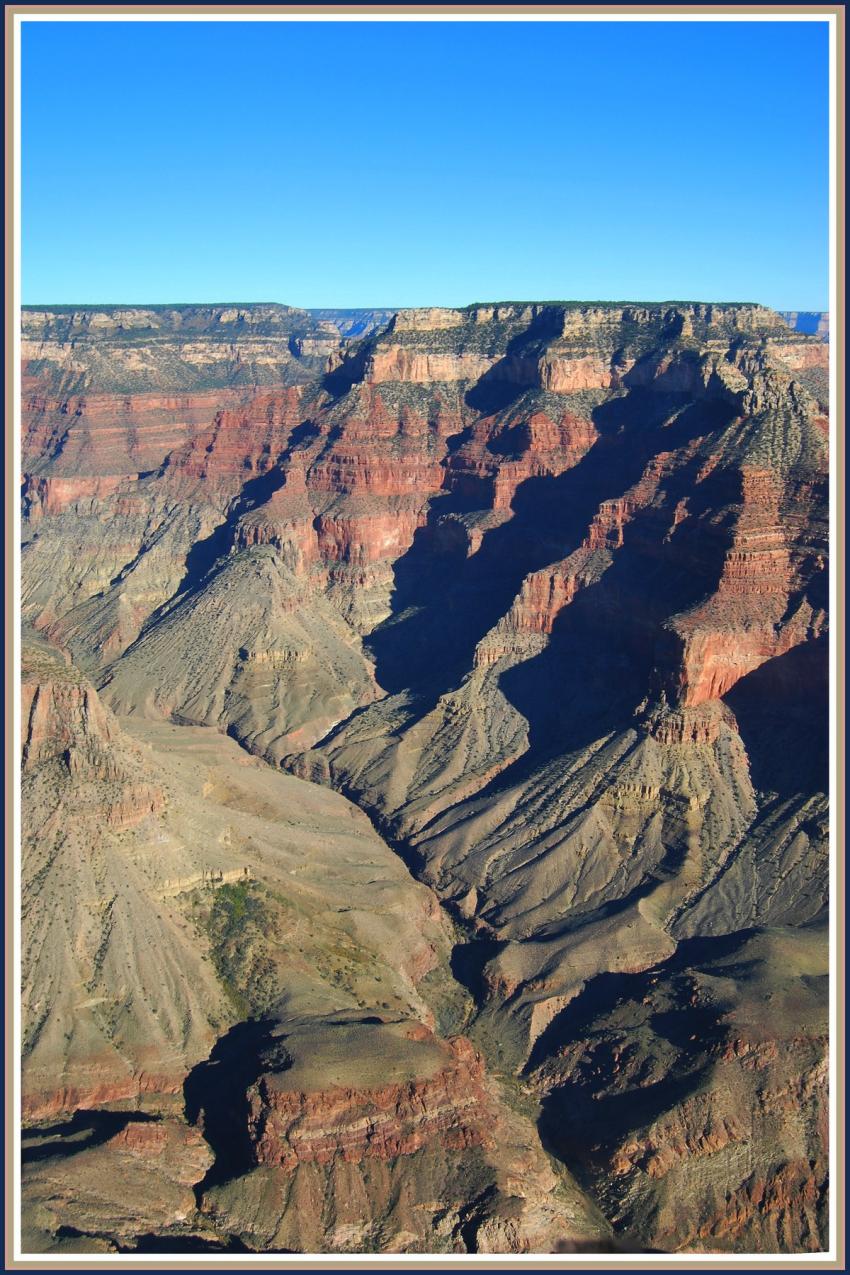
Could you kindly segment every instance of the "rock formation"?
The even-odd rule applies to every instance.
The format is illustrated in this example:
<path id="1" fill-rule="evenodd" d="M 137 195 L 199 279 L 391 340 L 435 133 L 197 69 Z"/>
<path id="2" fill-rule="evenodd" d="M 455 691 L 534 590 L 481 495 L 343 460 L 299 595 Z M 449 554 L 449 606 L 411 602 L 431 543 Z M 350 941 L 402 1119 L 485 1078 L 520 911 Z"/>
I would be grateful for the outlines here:
<path id="1" fill-rule="evenodd" d="M 672 1251 L 818 1251 L 826 1240 L 825 917 L 827 904 L 828 344 L 758 305 L 549 303 L 348 314 L 245 306 L 24 312 L 23 612 L 30 633 L 24 705 L 26 1082 L 32 1120 L 131 1102 L 196 1158 L 199 1129 L 214 1158 L 192 1178 L 192 1207 L 164 1187 L 160 1211 L 130 1228 L 100 1181 L 117 1134 L 62 1161 L 92 1164 L 90 1192 L 45 1213 L 47 1155 L 32 1180 L 33 1224 L 47 1247 L 92 1235 L 123 1250 L 148 1236 L 253 1250 L 548 1252 L 603 1245 Z M 210 1114 L 223 1084 L 236 1116 L 221 1128 Z M 67 939 L 46 941 L 46 917 L 59 911 Z"/>

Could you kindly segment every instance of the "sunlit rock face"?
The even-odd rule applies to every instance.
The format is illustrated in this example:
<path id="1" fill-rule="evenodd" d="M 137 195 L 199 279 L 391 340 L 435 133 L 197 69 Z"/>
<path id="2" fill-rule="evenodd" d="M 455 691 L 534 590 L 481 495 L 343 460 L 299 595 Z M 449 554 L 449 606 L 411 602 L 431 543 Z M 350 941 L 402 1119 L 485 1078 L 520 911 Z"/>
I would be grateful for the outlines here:
<path id="1" fill-rule="evenodd" d="M 25 311 L 23 448 L 25 1112 L 32 1125 L 28 1225 L 43 1248 L 63 1245 L 67 1227 L 123 1251 L 154 1235 L 203 1247 L 321 1251 L 557 1252 L 603 1247 L 700 1252 L 814 1252 L 826 1245 L 828 346 L 821 331 L 754 305 L 528 303 L 387 312 L 309 312 L 274 306 Z M 109 1179 L 117 1162 L 138 1171 L 139 1219 L 129 1218 Z M 67 1135 L 38 1133 L 47 1118 L 78 1122 Z M 78 1123 L 107 1108 L 106 1125 Z"/>

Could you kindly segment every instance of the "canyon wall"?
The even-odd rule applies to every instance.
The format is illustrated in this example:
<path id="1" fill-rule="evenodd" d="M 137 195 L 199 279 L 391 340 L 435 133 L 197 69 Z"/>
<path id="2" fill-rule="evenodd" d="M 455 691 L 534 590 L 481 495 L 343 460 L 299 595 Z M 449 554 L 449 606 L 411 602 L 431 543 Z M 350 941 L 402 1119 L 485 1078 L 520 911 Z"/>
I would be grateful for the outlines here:
<path id="1" fill-rule="evenodd" d="M 528 303 L 336 316 L 271 307 L 188 307 L 25 313 L 23 612 L 36 644 L 64 669 L 30 692 L 27 767 L 65 803 L 57 821 L 76 825 L 90 783 L 107 874 L 118 852 L 109 837 L 181 836 L 183 850 L 149 852 L 169 881 L 202 876 L 200 894 L 178 891 L 193 960 L 212 941 L 210 964 L 192 985 L 206 1006 L 188 1005 L 162 1094 L 204 1070 L 252 1014 L 270 1022 L 251 1075 L 237 1074 L 239 1128 L 209 1132 L 217 1157 L 198 1190 L 193 1234 L 257 1248 L 549 1251 L 582 1243 L 680 1251 L 817 1251 L 825 1245 L 825 928 L 827 900 L 828 345 L 759 305 Z M 313 815 L 292 838 L 290 877 L 273 868 L 272 833 L 230 829 L 227 856 L 201 856 L 179 740 L 211 738 L 244 753 L 252 782 L 298 784 L 299 800 L 353 801 L 401 882 L 429 904 L 393 912 L 412 962 L 387 991 L 345 973 L 352 999 L 341 1002 L 280 953 L 292 883 L 316 865 Z M 221 920 L 204 872 L 247 870 L 265 921 L 261 951 L 214 948 Z M 363 961 L 381 970 L 373 900 L 338 904 L 349 938 L 331 942 L 317 913 L 309 940 L 326 952 L 367 940 Z M 363 1081 L 373 1041 L 400 1038 L 422 1061 L 399 1086 Z M 352 1041 L 345 1077 L 314 1099 L 296 1057 Z M 35 1102 L 78 1107 L 64 1052 L 51 1044 Z M 344 896 L 360 878 L 329 849 L 322 869 Z M 517 1191 L 510 1145 L 532 1158 L 534 1191 Z M 110 1067 L 96 1033 L 79 1046 L 80 1067 Z M 452 1183 L 444 1215 L 425 1208 L 437 1179 Z M 62 1012 L 47 998 L 39 1031 L 61 1035 Z M 54 897 L 34 871 L 33 914 Z M 332 1221 L 317 1222 L 321 1195 L 335 1200 Z M 117 968 L 98 993 L 123 997 Z M 416 1208 L 392 1208 L 403 1181 Z M 775 997 L 777 1021 L 763 1020 L 763 997 Z M 35 964 L 32 996 L 52 977 Z M 480 1092 L 474 1116 L 459 1097 Z"/>

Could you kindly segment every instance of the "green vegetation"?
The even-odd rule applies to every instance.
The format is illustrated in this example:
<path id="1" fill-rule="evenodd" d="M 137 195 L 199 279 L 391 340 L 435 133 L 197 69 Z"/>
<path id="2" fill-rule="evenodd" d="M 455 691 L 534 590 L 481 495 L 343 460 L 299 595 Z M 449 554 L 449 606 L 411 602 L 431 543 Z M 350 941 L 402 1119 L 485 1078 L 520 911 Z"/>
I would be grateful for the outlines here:
<path id="1" fill-rule="evenodd" d="M 465 1033 L 475 1010 L 475 1003 L 466 988 L 453 977 L 445 965 L 441 963 L 421 979 L 418 985 L 419 993 L 434 1012 L 438 1032 L 445 1036 Z"/>
<path id="2" fill-rule="evenodd" d="M 210 920 L 222 939 L 230 937 L 235 929 L 242 927 L 247 918 L 261 910 L 258 899 L 252 896 L 251 890 L 252 882 L 242 882 L 235 884 L 226 884 L 217 888 Z"/>
<path id="3" fill-rule="evenodd" d="M 48 681 L 84 686 L 87 680 L 79 669 L 70 664 L 65 664 L 58 654 L 39 647 L 24 645 L 21 654 L 21 670 L 23 679 L 42 682 Z"/>
<path id="4" fill-rule="evenodd" d="M 242 1017 L 261 1014 L 269 1009 L 274 996 L 274 966 L 270 956 L 266 939 L 270 920 L 262 886 L 251 880 L 211 888 L 211 905 L 202 922 L 210 941 L 211 958 L 217 975 L 228 994 L 238 1014 Z"/>

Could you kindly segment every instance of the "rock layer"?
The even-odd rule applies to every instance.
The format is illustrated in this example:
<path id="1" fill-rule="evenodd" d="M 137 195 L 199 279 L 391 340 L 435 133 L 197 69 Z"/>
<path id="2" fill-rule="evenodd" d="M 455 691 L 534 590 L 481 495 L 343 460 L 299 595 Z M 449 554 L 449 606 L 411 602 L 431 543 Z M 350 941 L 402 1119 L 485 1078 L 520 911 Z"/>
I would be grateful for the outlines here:
<path id="1" fill-rule="evenodd" d="M 25 697 L 33 859 L 29 880 L 33 1112 L 96 1103 L 231 1076 L 237 1123 L 216 1129 L 209 1095 L 187 1103 L 217 1151 L 181 1233 L 260 1249 L 536 1252 L 608 1241 L 591 1193 L 622 1244 L 680 1251 L 817 1251 L 826 1239 L 822 926 L 827 901 L 828 345 L 758 305 L 526 303 L 337 317 L 258 306 L 25 314 L 24 617 L 41 635 L 42 670 Z M 141 1012 L 121 970 L 95 957 L 136 943 L 142 992 L 158 977 L 119 899 L 98 923 L 71 909 L 72 958 L 43 943 L 44 919 L 83 875 L 100 901 L 129 860 L 139 916 L 165 895 L 156 949 L 200 972 L 167 999 L 182 1033 L 145 1029 L 155 1065 L 133 1055 L 117 1090 L 114 1037 Z M 96 1025 L 65 1039 L 64 966 L 79 969 Z M 315 826 L 345 809 L 331 786 L 366 810 L 351 855 Z M 230 1024 L 251 1014 L 272 1033 L 230 1074 Z M 402 1049 L 406 1078 L 367 1077 L 378 1040 Z M 279 782 L 298 811 L 285 852 L 271 827 L 281 810 Z M 313 1084 L 334 1040 L 348 1042 L 341 1077 Z M 552 1170 L 528 1124 L 539 1100 L 539 1131 L 568 1168 Z M 260 758 L 237 778 L 237 743 Z M 774 996 L 779 1022 L 759 1016 L 762 996 Z M 425 884 L 415 887 L 376 829 Z M 202 780 L 191 750 L 216 755 Z M 460 927 L 452 937 L 437 898 Z"/>

